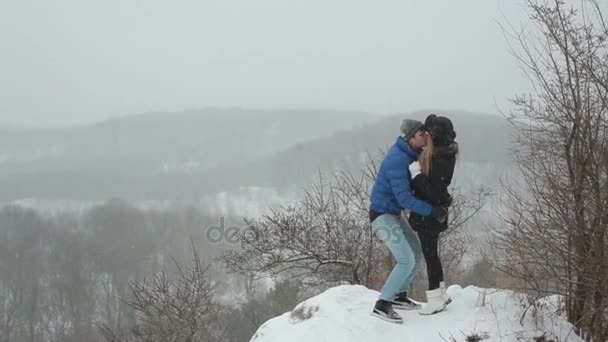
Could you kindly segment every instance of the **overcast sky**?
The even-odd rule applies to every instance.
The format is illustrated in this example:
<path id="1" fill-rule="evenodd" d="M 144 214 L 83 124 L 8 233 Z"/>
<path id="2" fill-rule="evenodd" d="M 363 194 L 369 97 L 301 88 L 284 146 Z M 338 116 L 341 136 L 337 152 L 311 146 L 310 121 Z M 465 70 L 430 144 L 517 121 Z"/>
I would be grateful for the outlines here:
<path id="1" fill-rule="evenodd" d="M 113 116 L 156 110 L 168 111 L 215 106 L 353 109 L 384 113 L 430 108 L 460 109 L 495 113 L 513 94 L 526 90 L 527 85 L 510 54 L 497 22 L 502 20 L 503 13 L 514 22 L 525 21 L 524 10 L 519 0 L 421 0 L 194 0 L 190 1 L 122 0 L 0 0 L 0 123 L 45 126 L 92 122 Z"/>

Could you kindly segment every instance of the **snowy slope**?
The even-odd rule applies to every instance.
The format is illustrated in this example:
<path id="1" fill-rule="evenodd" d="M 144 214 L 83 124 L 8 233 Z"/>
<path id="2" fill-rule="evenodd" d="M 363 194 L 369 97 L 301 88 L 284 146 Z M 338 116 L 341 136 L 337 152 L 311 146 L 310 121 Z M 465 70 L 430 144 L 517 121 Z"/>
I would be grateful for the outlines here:
<path id="1" fill-rule="evenodd" d="M 542 329 L 537 328 L 534 318 L 529 313 L 520 325 L 521 314 L 525 308 L 514 293 L 470 286 L 464 289 L 456 285 L 449 288 L 448 293 L 453 300 L 447 311 L 431 316 L 421 316 L 415 311 L 400 311 L 406 321 L 401 325 L 383 321 L 370 315 L 371 308 L 378 297 L 378 292 L 359 286 L 344 285 L 332 288 L 300 304 L 292 311 L 270 320 L 261 326 L 251 340 L 257 342 L 271 342 L 288 341 L 292 342 L 385 341 L 467 341 L 467 336 L 475 333 L 481 337 L 485 337 L 482 341 L 532 341 L 546 332 L 547 341 L 554 337 L 561 342 L 582 342 L 571 330 L 571 325 L 562 318 L 554 314 L 556 298 L 550 298 L 544 301 L 546 308 L 539 323 Z"/>

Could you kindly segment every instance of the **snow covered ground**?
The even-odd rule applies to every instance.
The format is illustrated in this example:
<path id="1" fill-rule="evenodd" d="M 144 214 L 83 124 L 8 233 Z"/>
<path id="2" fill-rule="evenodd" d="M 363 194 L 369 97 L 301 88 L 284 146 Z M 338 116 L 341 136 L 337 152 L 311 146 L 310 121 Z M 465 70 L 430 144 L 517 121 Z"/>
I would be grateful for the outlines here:
<path id="1" fill-rule="evenodd" d="M 379 293 L 363 286 L 345 285 L 332 288 L 301 303 L 292 311 L 270 320 L 261 326 L 251 340 L 257 342 L 271 342 L 288 341 L 292 342 L 383 341 L 419 342 L 424 341 L 533 341 L 544 334 L 546 339 L 540 341 L 583 342 L 572 331 L 572 326 L 562 317 L 557 314 L 557 297 L 552 297 L 542 300 L 543 308 L 535 320 L 530 309 L 520 324 L 522 314 L 527 306 L 516 293 L 508 291 L 486 289 L 470 286 L 464 289 L 456 285 L 450 287 L 447 292 L 453 300 L 446 311 L 430 316 L 421 316 L 415 311 L 399 311 L 406 321 L 400 325 L 383 321 L 369 315 Z M 475 335 L 481 339 L 475 339 Z"/>

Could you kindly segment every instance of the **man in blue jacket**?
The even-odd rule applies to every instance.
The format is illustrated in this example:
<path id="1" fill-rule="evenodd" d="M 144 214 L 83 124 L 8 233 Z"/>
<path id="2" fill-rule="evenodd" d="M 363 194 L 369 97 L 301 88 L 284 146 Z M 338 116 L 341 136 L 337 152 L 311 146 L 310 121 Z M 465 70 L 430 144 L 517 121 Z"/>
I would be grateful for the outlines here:
<path id="1" fill-rule="evenodd" d="M 440 221 L 445 221 L 447 216 L 447 209 L 443 207 L 434 207 L 430 204 L 414 197 L 412 191 L 409 164 L 417 160 L 419 151 L 426 146 L 428 137 L 423 124 L 416 120 L 405 119 L 401 125 L 401 135 L 389 150 L 381 164 L 370 197 L 370 220 L 373 231 L 386 245 L 395 259 L 396 264 L 386 281 L 381 291 L 380 297 L 373 310 L 372 315 L 394 323 L 403 323 L 402 317 L 394 311 L 393 307 L 398 309 L 413 310 L 421 307 L 407 298 L 407 292 L 415 276 L 423 258 L 421 246 L 417 236 L 408 223 L 401 215 L 402 210 L 406 209 L 424 216 L 431 216 Z"/>

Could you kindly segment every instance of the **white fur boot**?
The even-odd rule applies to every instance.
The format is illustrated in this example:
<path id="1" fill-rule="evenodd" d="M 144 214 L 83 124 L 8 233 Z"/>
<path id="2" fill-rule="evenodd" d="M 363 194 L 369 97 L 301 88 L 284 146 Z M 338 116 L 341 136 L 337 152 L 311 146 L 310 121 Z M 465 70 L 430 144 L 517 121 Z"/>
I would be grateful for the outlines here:
<path id="1" fill-rule="evenodd" d="M 440 288 L 442 291 L 442 296 L 444 301 L 446 305 L 446 306 L 452 302 L 451 298 L 447 295 L 447 291 L 446 286 L 444 281 L 440 282 Z"/>
<path id="2" fill-rule="evenodd" d="M 434 290 L 426 291 L 427 299 L 427 303 L 419 310 L 419 314 L 424 315 L 431 315 L 445 310 L 446 305 L 443 299 L 443 293 L 440 287 Z"/>

